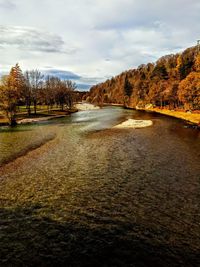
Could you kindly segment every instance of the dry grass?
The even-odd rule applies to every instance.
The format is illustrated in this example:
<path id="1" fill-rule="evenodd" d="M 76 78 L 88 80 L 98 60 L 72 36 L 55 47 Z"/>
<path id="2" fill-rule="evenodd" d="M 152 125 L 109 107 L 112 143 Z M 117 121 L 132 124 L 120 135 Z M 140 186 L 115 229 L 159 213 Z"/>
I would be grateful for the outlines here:
<path id="1" fill-rule="evenodd" d="M 178 118 L 188 121 L 195 124 L 200 124 L 200 114 L 196 113 L 189 113 L 181 111 L 165 110 L 167 109 L 152 108 L 154 109 L 150 109 L 148 110 L 152 111 L 162 114 Z"/>
<path id="2" fill-rule="evenodd" d="M 7 124 L 8 122 L 7 118 L 0 114 L 0 124 Z"/>

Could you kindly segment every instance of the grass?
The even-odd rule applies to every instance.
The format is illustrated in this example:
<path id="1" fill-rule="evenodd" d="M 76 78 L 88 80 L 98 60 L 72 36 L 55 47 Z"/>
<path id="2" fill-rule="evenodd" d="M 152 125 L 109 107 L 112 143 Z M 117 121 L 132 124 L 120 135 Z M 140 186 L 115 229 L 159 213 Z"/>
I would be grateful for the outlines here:
<path id="1" fill-rule="evenodd" d="M 181 111 L 170 110 L 157 108 L 152 108 L 154 109 L 148 109 L 148 110 L 162 114 L 169 116 L 170 116 L 182 119 L 195 124 L 199 125 L 200 123 L 200 114 L 198 113 L 192 113 Z"/>
<path id="2" fill-rule="evenodd" d="M 0 126 L 2 124 L 3 125 L 8 123 L 8 119 L 0 113 Z"/>
<path id="3" fill-rule="evenodd" d="M 68 115 L 68 114 L 76 112 L 78 110 L 75 108 L 70 109 L 72 110 L 63 110 L 63 111 L 58 108 L 54 107 L 49 111 L 47 106 L 45 105 L 41 105 L 37 107 L 37 112 L 38 113 L 34 114 L 34 108 L 35 107 L 31 106 L 31 115 L 29 115 L 27 114 L 27 110 L 25 106 L 20 106 L 17 112 L 16 117 L 17 121 L 28 118 L 36 118 L 56 116 L 63 115 Z M 8 120 L 4 114 L 0 110 L 0 126 L 8 125 Z"/>

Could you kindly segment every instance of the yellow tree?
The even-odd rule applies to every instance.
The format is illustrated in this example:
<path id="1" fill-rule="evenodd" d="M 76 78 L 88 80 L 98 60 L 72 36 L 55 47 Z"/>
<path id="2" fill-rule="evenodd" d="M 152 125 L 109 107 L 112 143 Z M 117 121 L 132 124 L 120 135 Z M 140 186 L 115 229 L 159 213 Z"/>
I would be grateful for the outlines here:
<path id="1" fill-rule="evenodd" d="M 9 75 L 5 76 L 1 79 L 0 90 L 0 107 L 7 117 L 9 121 L 9 124 L 12 126 L 16 124 L 16 110 L 18 102 L 19 102 L 21 93 L 24 85 L 24 79 L 22 73 L 22 72 L 18 64 L 16 64 L 16 66 L 11 68 Z"/>
<path id="2" fill-rule="evenodd" d="M 185 79 L 180 82 L 178 92 L 178 96 L 180 101 L 184 104 L 184 108 L 187 109 L 200 109 L 200 72 L 191 72 Z"/>
<path id="3" fill-rule="evenodd" d="M 200 72 L 200 51 L 196 57 L 195 62 L 195 70 L 198 72 Z"/>

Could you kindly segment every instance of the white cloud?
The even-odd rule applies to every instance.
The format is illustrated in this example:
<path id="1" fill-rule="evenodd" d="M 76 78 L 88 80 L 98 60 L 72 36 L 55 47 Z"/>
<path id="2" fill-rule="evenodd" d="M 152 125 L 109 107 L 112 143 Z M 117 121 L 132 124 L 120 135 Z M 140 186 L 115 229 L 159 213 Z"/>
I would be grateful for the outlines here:
<path id="1" fill-rule="evenodd" d="M 107 78 L 108 76 L 115 75 L 125 70 L 150 61 L 154 61 L 159 57 L 167 53 L 173 53 L 195 44 L 196 40 L 200 38 L 199 34 L 200 22 L 199 18 L 200 10 L 200 5 L 199 0 L 154 0 L 156 1 L 142 0 L 138 1 L 134 0 L 57 0 L 56 2 L 52 0 L 15 0 L 15 2 L 0 1 L 0 25 L 7 29 L 7 34 L 3 34 L 0 27 L 0 68 L 6 69 L 17 62 L 19 62 L 23 68 L 39 68 L 43 69 L 47 66 L 56 69 L 70 71 L 79 75 L 87 80 L 87 76 L 93 83 Z M 12 9 L 12 12 L 4 5 L 9 2 L 15 4 Z"/>
<path id="2" fill-rule="evenodd" d="M 47 32 L 28 27 L 23 27 L 11 26 L 13 27 L 4 26 L 0 25 L 0 44 L 1 48 L 9 49 L 10 46 L 10 48 L 15 47 L 24 51 L 40 52 L 53 53 L 70 53 L 74 51 L 74 49 L 72 48 L 64 48 L 64 42 L 60 36 Z"/>
<path id="3" fill-rule="evenodd" d="M 0 0 L 0 8 L 4 9 L 8 9 L 11 10 L 16 8 L 16 6 L 14 2 L 10 0 Z"/>

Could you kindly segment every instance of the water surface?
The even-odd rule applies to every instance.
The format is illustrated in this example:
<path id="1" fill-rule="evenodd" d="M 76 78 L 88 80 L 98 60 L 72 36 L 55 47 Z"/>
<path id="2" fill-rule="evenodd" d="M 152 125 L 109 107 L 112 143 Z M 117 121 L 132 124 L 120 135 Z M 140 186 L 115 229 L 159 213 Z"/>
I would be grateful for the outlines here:
<path id="1" fill-rule="evenodd" d="M 18 126 L 15 130 L 0 128 L 0 162 L 2 166 L 0 170 L 1 210 L 0 214 L 2 223 L 0 244 L 1 248 L 1 258 L 4 265 L 29 266 L 104 266 L 200 266 L 200 131 L 185 128 L 184 123 L 179 120 L 155 114 L 124 109 L 117 107 L 108 107 L 100 110 L 78 112 L 69 117 L 49 122 L 32 125 Z M 129 118 L 140 119 L 149 119 L 153 120 L 153 126 L 141 129 L 112 129 L 113 126 Z M 9 164 L 3 163 L 16 159 Z"/>

